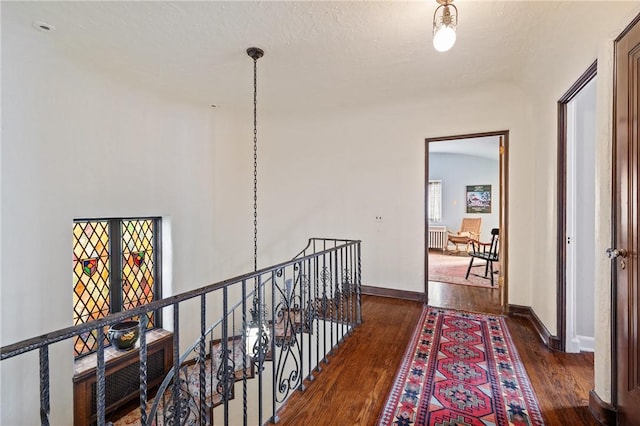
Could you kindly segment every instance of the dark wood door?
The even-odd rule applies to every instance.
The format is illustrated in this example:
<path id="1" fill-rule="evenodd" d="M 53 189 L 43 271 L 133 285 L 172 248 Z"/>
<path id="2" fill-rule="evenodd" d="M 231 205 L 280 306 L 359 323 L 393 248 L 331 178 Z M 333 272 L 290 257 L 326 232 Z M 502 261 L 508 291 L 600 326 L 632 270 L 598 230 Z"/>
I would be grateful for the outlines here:
<path id="1" fill-rule="evenodd" d="M 615 165 L 614 169 L 615 215 L 615 244 L 617 249 L 626 251 L 615 259 L 614 272 L 616 276 L 616 327 L 615 346 L 618 420 L 620 425 L 640 425 L 640 348 L 638 337 L 640 330 L 640 292 L 638 262 L 639 245 L 638 226 L 640 220 L 639 199 L 640 190 L 638 169 L 640 160 L 640 63 L 640 14 L 616 42 L 615 103 Z"/>

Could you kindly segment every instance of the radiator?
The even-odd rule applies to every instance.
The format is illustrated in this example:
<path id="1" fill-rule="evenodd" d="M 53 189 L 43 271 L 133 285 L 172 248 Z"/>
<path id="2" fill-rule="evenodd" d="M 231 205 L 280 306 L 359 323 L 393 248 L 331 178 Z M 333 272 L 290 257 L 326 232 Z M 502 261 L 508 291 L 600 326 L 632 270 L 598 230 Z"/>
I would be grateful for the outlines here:
<path id="1" fill-rule="evenodd" d="M 445 226 L 428 226 L 428 248 L 442 249 L 443 252 L 446 247 L 447 243 L 447 232 Z"/>
<path id="2" fill-rule="evenodd" d="M 109 415 L 133 401 L 139 399 L 140 383 L 140 370 L 139 349 L 134 349 L 126 352 L 117 350 L 113 347 L 107 347 L 104 352 L 105 360 L 104 396 L 105 404 L 105 414 Z M 74 361 L 73 393 L 74 397 L 74 426 L 87 426 L 96 424 L 97 406 L 97 354 L 94 353 Z M 163 329 L 153 329 L 146 332 L 147 347 L 147 390 L 152 389 L 160 384 L 173 366 L 173 334 Z"/>

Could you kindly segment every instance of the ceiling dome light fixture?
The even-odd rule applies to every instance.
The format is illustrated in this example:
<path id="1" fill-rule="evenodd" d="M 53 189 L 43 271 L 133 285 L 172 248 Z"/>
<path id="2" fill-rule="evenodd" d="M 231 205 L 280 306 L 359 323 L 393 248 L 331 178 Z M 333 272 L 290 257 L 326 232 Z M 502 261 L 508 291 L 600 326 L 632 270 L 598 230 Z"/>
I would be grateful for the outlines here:
<path id="1" fill-rule="evenodd" d="M 436 0 L 439 4 L 434 13 L 433 24 L 433 42 L 435 50 L 442 52 L 448 51 L 455 44 L 456 38 L 456 28 L 458 21 L 458 12 L 456 7 L 451 3 L 455 0 Z M 451 14 L 451 8 L 453 8 L 455 14 Z"/>

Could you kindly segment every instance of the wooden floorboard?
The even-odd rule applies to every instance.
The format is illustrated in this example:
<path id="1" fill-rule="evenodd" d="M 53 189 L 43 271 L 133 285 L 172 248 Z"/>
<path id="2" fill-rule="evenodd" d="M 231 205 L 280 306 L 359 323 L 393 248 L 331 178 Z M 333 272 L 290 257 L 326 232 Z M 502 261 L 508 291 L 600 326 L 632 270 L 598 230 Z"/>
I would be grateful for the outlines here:
<path id="1" fill-rule="evenodd" d="M 418 302 L 371 296 L 363 296 L 362 310 L 363 322 L 337 351 L 314 382 L 308 383 L 306 391 L 295 393 L 279 413 L 280 418 L 279 425 L 374 425 L 382 409 L 403 355 L 421 313 L 422 305 Z M 537 396 L 547 425 L 597 425 L 588 412 L 588 395 L 593 386 L 593 354 L 566 354 L 554 352 L 547 349 L 526 319 L 519 317 L 507 318 L 508 326 Z M 431 305 L 477 312 L 500 313 L 498 291 L 452 284 L 430 283 L 429 299 Z"/>
<path id="2" fill-rule="evenodd" d="M 372 296 L 363 296 L 362 303 L 363 322 L 330 359 L 330 362 L 304 392 L 293 395 L 281 412 L 279 425 L 373 425 L 382 408 L 399 364 L 422 310 L 422 304 L 418 302 Z"/>

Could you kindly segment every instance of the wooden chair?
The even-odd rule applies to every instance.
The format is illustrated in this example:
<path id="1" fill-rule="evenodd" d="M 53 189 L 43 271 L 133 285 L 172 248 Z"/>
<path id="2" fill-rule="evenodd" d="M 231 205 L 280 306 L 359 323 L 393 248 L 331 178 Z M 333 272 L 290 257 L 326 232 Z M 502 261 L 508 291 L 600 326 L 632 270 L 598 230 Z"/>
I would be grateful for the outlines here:
<path id="1" fill-rule="evenodd" d="M 458 244 L 464 244 L 467 252 L 469 251 L 471 240 L 479 241 L 481 224 L 481 218 L 463 218 L 460 229 L 456 234 L 448 231 L 447 252 L 449 244 L 455 244 L 455 252 L 459 252 Z"/>
<path id="2" fill-rule="evenodd" d="M 484 243 L 474 240 L 471 242 L 472 248 L 472 252 L 469 254 L 471 258 L 465 278 L 467 280 L 470 274 L 476 276 L 490 280 L 492 288 L 494 285 L 494 274 L 499 272 L 494 269 L 493 263 L 499 261 L 499 229 L 494 227 L 491 231 L 492 236 L 490 243 Z M 484 266 L 484 275 L 471 273 L 471 267 Z M 473 265 L 475 259 L 485 261 L 485 264 Z"/>

